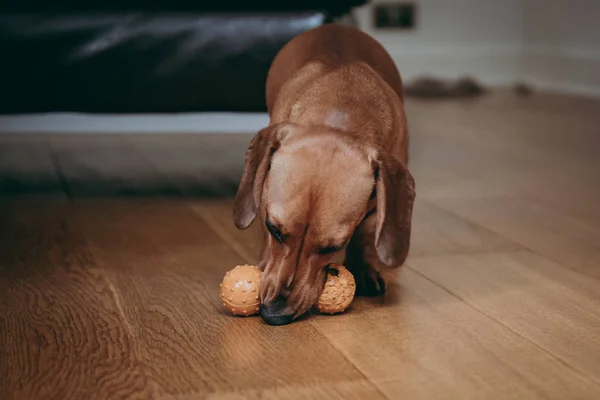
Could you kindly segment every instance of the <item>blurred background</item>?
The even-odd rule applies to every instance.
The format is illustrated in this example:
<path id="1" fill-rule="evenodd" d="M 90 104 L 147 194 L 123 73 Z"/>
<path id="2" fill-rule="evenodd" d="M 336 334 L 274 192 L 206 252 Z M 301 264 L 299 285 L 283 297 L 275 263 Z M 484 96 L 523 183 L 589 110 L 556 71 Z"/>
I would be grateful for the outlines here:
<path id="1" fill-rule="evenodd" d="M 600 2 L 593 0 L 507 0 L 501 1 L 479 0 L 422 0 L 413 2 L 389 1 L 373 1 L 355 11 L 360 26 L 378 38 L 393 55 L 405 78 L 409 80 L 424 74 L 431 74 L 437 77 L 452 78 L 469 75 L 486 85 L 495 86 L 508 86 L 521 83 L 543 90 L 594 96 L 600 95 L 600 30 L 596 22 L 600 14 Z M 413 28 L 403 30 L 393 29 L 379 29 L 373 24 L 372 9 L 390 4 L 407 4 L 415 7 L 415 24 Z"/>
<path id="2" fill-rule="evenodd" d="M 590 97 L 600 96 L 600 2 L 593 0 L 414 0 L 367 0 L 213 1 L 192 2 L 187 0 L 78 2 L 70 0 L 47 2 L 7 0 L 0 7 L 0 133 L 4 139 L 0 152 L 0 189 L 6 193 L 56 190 L 55 175 L 69 169 L 82 182 L 70 186 L 85 186 L 85 191 L 103 193 L 115 189 L 102 186 L 103 179 L 124 187 L 116 191 L 178 193 L 183 189 L 168 189 L 131 170 L 140 170 L 142 155 L 131 155 L 132 139 L 139 152 L 147 151 L 159 170 L 167 167 L 169 158 L 190 164 L 172 166 L 169 173 L 190 191 L 199 194 L 231 192 L 239 179 L 247 137 L 268 123 L 263 88 L 270 63 L 279 49 L 294 35 L 328 22 L 351 24 L 373 35 L 391 53 L 403 76 L 408 97 L 467 98 L 499 90 L 510 90 L 520 96 L 541 92 Z M 180 146 L 175 136 L 134 139 L 119 135 L 145 134 L 202 134 Z M 8 144 L 8 138 L 25 140 L 27 145 Z M 47 135 L 42 141 L 34 135 L 53 133 L 49 145 Z M 27 159 L 48 161 L 42 165 L 22 161 Z M 214 138 L 215 133 L 233 135 L 226 138 Z M 65 179 L 60 190 L 69 187 Z M 118 135 L 103 137 L 104 132 Z"/>
<path id="3" fill-rule="evenodd" d="M 478 93 L 481 88 L 515 87 L 523 93 L 535 90 L 586 96 L 600 96 L 600 32 L 597 26 L 600 3 L 594 0 L 451 0 L 384 0 L 227 1 L 126 1 L 80 2 L 69 0 L 46 2 L 7 0 L 0 7 L 0 88 L 0 132 L 54 133 L 115 132 L 251 132 L 265 125 L 264 83 L 270 61 L 285 42 L 300 32 L 331 21 L 352 24 L 371 34 L 382 43 L 393 56 L 406 82 L 408 95 L 460 95 Z"/>

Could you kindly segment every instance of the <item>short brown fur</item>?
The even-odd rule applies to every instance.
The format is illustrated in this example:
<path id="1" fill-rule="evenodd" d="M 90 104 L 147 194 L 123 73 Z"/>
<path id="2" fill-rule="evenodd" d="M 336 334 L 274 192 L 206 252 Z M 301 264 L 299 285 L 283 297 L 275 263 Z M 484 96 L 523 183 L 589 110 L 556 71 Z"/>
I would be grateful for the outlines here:
<path id="1" fill-rule="evenodd" d="M 244 230 L 259 216 L 263 227 L 264 241 L 260 264 L 264 272 L 260 288 L 265 320 L 286 316 L 291 321 L 307 312 L 322 290 L 327 266 L 336 254 L 346 250 L 344 263 L 357 279 L 357 294 L 372 295 L 382 293 L 386 287 L 378 272 L 377 264 L 395 267 L 403 264 L 409 251 L 412 211 L 415 196 L 414 181 L 408 169 L 408 136 L 401 77 L 392 59 L 379 43 L 365 33 L 347 26 L 328 24 L 297 36 L 280 51 L 270 68 L 266 90 L 270 124 L 255 135 L 247 151 L 245 168 L 235 201 L 233 213 L 236 226 Z"/>

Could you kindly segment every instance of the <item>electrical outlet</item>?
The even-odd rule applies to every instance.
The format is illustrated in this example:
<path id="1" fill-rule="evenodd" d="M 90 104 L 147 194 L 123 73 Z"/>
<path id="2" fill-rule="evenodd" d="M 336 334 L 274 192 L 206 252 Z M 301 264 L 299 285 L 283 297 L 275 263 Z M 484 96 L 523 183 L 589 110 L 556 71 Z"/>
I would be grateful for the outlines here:
<path id="1" fill-rule="evenodd" d="M 374 24 L 376 28 L 389 28 L 410 29 L 414 28 L 415 22 L 416 6 L 412 3 L 376 3 L 374 6 L 374 10 L 373 14 L 374 18 Z"/>

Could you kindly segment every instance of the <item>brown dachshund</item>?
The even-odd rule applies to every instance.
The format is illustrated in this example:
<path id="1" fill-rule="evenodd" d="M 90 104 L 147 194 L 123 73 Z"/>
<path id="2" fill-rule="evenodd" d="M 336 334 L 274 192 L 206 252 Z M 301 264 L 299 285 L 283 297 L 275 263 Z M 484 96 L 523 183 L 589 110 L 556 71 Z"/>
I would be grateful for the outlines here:
<path id="1" fill-rule="evenodd" d="M 385 291 L 385 284 L 378 271 L 377 264 L 393 267 L 402 265 L 407 257 L 410 241 L 412 209 L 415 196 L 414 181 L 407 168 L 408 138 L 401 77 L 391 57 L 377 41 L 355 28 L 333 24 L 328 24 L 299 35 L 286 44 L 273 61 L 268 76 L 266 90 L 270 124 L 254 136 L 247 151 L 244 171 L 234 203 L 233 214 L 235 225 L 240 229 L 247 229 L 259 215 L 263 228 L 264 241 L 260 265 L 264 272 L 260 290 L 262 305 L 260 313 L 265 322 L 272 325 L 285 325 L 308 312 L 323 289 L 328 266 L 336 254 L 345 251 L 344 265 L 355 275 L 358 295 L 376 295 Z"/>

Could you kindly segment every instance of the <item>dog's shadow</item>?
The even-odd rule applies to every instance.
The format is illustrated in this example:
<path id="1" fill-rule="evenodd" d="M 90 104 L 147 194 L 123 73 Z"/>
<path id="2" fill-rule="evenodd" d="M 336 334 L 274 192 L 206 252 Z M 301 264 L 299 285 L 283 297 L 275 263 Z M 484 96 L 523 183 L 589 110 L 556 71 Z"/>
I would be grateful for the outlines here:
<path id="1" fill-rule="evenodd" d="M 398 306 L 402 301 L 402 294 L 403 288 L 399 285 L 393 282 L 388 284 L 385 293 L 374 296 L 356 296 L 352 304 L 352 310 L 354 314 L 374 308 L 385 308 Z"/>
<path id="2" fill-rule="evenodd" d="M 397 308 L 402 302 L 403 287 L 395 282 L 391 282 L 387 287 L 386 293 L 374 296 L 365 296 L 357 295 L 347 309 L 340 313 L 333 315 L 333 317 L 338 316 L 347 316 L 347 318 L 352 318 L 366 314 L 372 313 L 374 309 L 391 308 Z M 331 318 L 331 315 L 320 313 L 313 309 L 306 317 L 311 319 L 316 317 L 317 319 L 326 318 Z"/>

